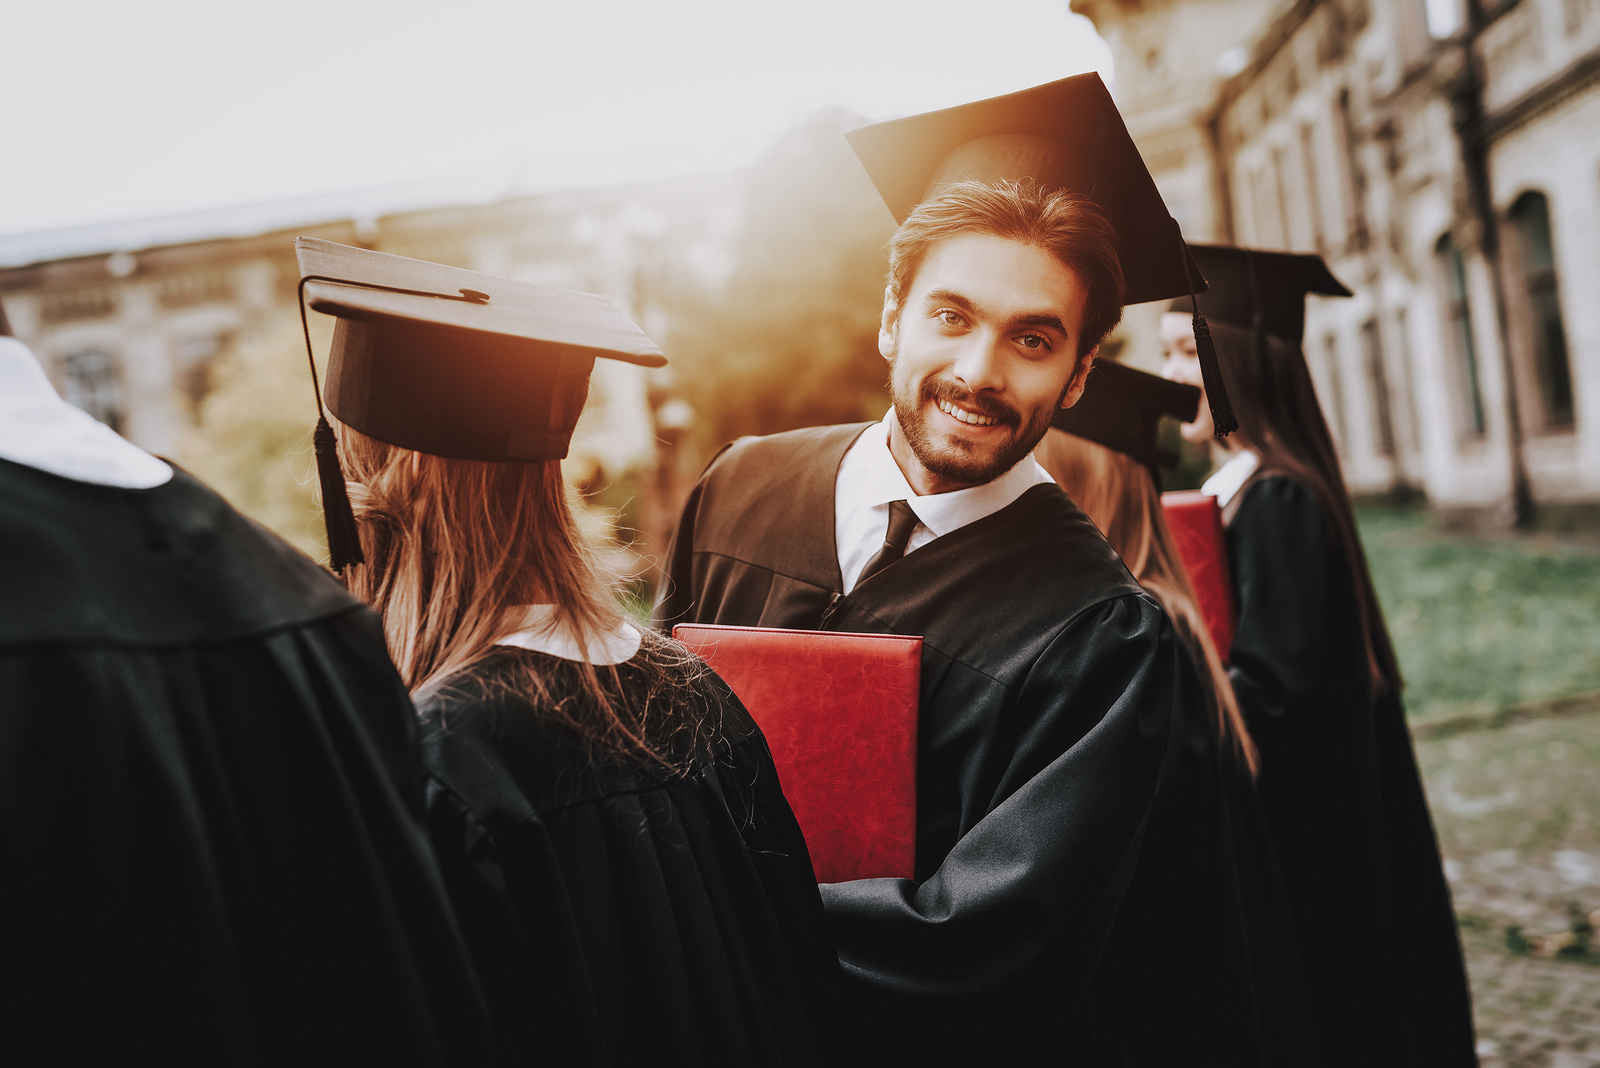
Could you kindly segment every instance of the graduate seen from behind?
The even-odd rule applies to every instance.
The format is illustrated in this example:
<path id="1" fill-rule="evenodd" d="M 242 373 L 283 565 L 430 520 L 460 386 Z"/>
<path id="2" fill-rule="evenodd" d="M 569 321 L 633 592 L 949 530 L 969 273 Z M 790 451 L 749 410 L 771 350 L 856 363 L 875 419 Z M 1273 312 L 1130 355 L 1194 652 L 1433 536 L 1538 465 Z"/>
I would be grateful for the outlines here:
<path id="1" fill-rule="evenodd" d="M 1120 318 L 1122 303 L 1190 292 L 1182 241 L 1097 75 L 1080 76 L 1005 97 L 855 131 L 851 141 L 901 225 L 894 238 L 878 348 L 888 363 L 893 405 L 880 422 L 815 428 L 734 442 L 713 461 L 691 494 L 676 532 L 656 616 L 662 625 L 691 622 L 923 636 L 915 877 L 825 884 L 822 895 L 850 992 L 847 1046 L 862 1063 L 1016 1063 L 1043 1050 L 1070 1061 L 1093 1059 L 1086 1000 L 1123 890 L 1138 858 L 1140 835 L 1183 711 L 1177 692 L 1187 659 L 1167 617 L 1130 577 L 1098 531 L 1030 456 L 1057 411 L 1077 401 L 1101 339 Z"/>
<path id="2" fill-rule="evenodd" d="M 1470 1000 L 1451 900 L 1400 700 L 1400 673 L 1359 539 L 1339 462 L 1301 347 L 1307 293 L 1350 296 L 1318 257 L 1218 246 L 1194 246 L 1213 288 L 1200 299 L 1240 424 L 1224 451 L 1227 461 L 1202 488 L 1221 503 L 1239 614 L 1230 656 L 1230 677 L 1261 755 L 1260 793 L 1284 877 L 1321 1036 L 1334 1064 L 1455 1066 L 1476 1064 Z M 1190 301 L 1182 301 L 1161 317 L 1166 376 L 1199 384 Z M 1184 432 L 1191 440 L 1210 441 L 1203 412 Z"/>
<path id="3" fill-rule="evenodd" d="M 1178 632 L 1190 663 L 1180 692 L 1186 704 L 1185 729 L 1168 754 L 1169 767 L 1147 826 L 1139 865 L 1122 905 L 1095 992 L 1096 1033 L 1116 1050 L 1109 1063 L 1157 1067 L 1188 1064 L 1314 1066 L 1319 1058 L 1286 899 L 1254 783 L 1259 758 L 1166 520 L 1159 492 L 1159 470 L 1176 464 L 1177 455 L 1158 444 L 1163 418 L 1194 421 L 1201 390 L 1102 359 L 1092 370 L 1081 403 L 1060 413 L 1034 455 L 1102 531 L 1139 583 L 1162 604 Z"/>
<path id="4" fill-rule="evenodd" d="M 421 763 L 413 707 L 387 656 L 379 620 L 313 561 L 243 516 L 191 475 L 144 452 L 57 395 L 33 354 L 7 331 L 0 311 L 0 855 L 0 1032 L 9 1064 L 63 1064 L 490 1066 L 496 1062 L 487 1014 L 422 824 Z"/>
<path id="5" fill-rule="evenodd" d="M 817 1063 L 808 1020 L 835 970 L 808 855 L 758 728 L 720 680 L 681 646 L 629 624 L 580 527 L 560 471 L 597 356 L 660 367 L 660 351 L 606 299 L 303 238 L 296 245 L 311 307 L 339 317 L 329 369 L 327 405 L 340 422 L 337 463 L 323 451 L 330 535 L 350 589 L 379 608 L 392 653 L 422 715 L 429 826 L 445 879 L 482 980 L 506 1064 L 784 1065 Z"/>

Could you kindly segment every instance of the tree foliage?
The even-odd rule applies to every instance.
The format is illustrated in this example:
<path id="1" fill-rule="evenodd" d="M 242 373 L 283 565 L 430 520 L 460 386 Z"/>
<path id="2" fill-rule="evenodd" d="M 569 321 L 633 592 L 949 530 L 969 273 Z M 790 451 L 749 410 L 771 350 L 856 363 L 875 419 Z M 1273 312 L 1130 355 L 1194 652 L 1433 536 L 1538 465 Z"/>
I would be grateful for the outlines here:
<path id="1" fill-rule="evenodd" d="M 739 435 L 770 433 L 797 427 L 880 417 L 887 405 L 887 367 L 877 352 L 876 337 L 887 265 L 884 249 L 894 222 L 842 135 L 863 120 L 840 109 L 819 113 L 780 140 L 749 169 L 730 278 L 718 289 L 677 295 L 670 317 L 669 351 L 674 353 L 678 386 L 697 412 L 695 443 L 704 453 Z"/>
<path id="2" fill-rule="evenodd" d="M 317 415 L 299 320 L 292 310 L 282 309 L 256 329 L 244 334 L 219 355 L 214 388 L 199 406 L 196 422 L 181 441 L 180 462 L 246 514 L 318 560 L 326 558 L 325 537 L 315 493 L 315 466 L 310 439 Z M 324 323 L 314 323 L 314 349 L 326 353 L 331 329 Z"/>

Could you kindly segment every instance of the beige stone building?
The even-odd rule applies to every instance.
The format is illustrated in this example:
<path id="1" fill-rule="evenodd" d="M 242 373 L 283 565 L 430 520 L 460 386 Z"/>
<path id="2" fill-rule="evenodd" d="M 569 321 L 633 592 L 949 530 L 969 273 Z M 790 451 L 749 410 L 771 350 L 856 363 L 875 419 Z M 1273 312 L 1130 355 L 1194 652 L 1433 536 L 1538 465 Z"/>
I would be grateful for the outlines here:
<path id="1" fill-rule="evenodd" d="M 63 395 L 153 453 L 173 455 L 207 390 L 212 364 L 235 339 L 294 318 L 298 276 L 292 239 L 306 234 L 501 275 L 608 295 L 649 332 L 663 333 L 665 312 L 657 283 L 668 274 L 687 272 L 713 284 L 726 272 L 730 235 L 738 219 L 740 185 L 730 176 L 613 189 L 527 196 L 459 206 L 403 209 L 366 194 L 244 207 L 175 217 L 0 237 L 0 293 L 15 333 L 32 348 Z M 657 445 L 648 371 L 615 361 L 599 361 L 574 450 L 577 466 L 598 465 L 611 474 L 654 467 Z M 306 426 L 315 420 L 307 381 Z"/>
<path id="2" fill-rule="evenodd" d="M 1322 253 L 1357 295 L 1349 300 L 1311 299 L 1305 346 L 1353 491 L 1420 490 L 1447 517 L 1510 516 L 1517 497 L 1531 498 L 1546 517 L 1592 515 L 1600 499 L 1600 94 L 1600 0 L 1077 0 L 1115 51 L 1119 105 L 1175 214 L 1191 238 Z M 1155 310 L 1131 313 L 1126 337 L 1134 358 L 1150 358 Z"/>

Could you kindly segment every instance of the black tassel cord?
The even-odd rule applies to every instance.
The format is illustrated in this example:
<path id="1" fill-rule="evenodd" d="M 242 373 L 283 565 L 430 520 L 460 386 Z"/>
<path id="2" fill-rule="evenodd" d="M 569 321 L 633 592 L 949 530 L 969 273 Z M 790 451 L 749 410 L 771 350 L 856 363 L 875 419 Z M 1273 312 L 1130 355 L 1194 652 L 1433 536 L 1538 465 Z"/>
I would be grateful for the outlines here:
<path id="1" fill-rule="evenodd" d="M 1238 428 L 1238 422 L 1225 386 L 1209 324 L 1200 310 L 1187 244 L 1180 238 L 1180 253 L 1193 310 L 1192 324 L 1205 392 L 1213 420 L 1215 437 L 1225 437 Z"/>
<path id="2" fill-rule="evenodd" d="M 348 566 L 365 562 L 343 470 L 338 457 L 336 436 L 326 417 L 320 392 L 320 382 L 315 365 L 304 300 L 305 278 L 301 281 L 299 289 L 301 318 L 318 410 L 318 418 L 313 437 L 314 450 L 328 541 L 330 570 L 340 574 Z"/>
<path id="3" fill-rule="evenodd" d="M 335 572 L 342 572 L 348 565 L 364 563 L 358 530 L 337 451 L 337 443 L 332 427 L 323 416 L 319 415 L 313 438 L 330 558 L 330 568 Z"/>

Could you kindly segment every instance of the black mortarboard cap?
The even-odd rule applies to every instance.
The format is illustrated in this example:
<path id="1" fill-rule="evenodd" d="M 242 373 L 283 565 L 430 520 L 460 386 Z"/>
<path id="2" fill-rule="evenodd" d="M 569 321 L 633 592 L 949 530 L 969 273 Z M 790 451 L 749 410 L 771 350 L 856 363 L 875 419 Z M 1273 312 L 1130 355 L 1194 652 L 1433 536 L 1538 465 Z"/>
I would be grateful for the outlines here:
<path id="1" fill-rule="evenodd" d="M 846 135 L 894 217 L 902 223 L 917 205 L 961 181 L 1033 180 L 1038 186 L 1081 194 L 1097 205 L 1111 223 L 1126 285 L 1125 304 L 1137 304 L 1205 291 L 1205 277 L 1188 253 L 1179 225 L 1171 216 L 1106 87 L 1097 73 L 1085 73 L 1003 96 L 858 128 Z M 1237 427 L 1202 317 L 1196 330 L 1207 390 L 1219 436 Z"/>
<path id="2" fill-rule="evenodd" d="M 1303 338 L 1306 294 L 1347 297 L 1354 294 L 1334 276 L 1319 255 L 1261 250 L 1222 245 L 1195 244 L 1190 248 L 1212 286 L 1198 302 L 1207 318 L 1247 329 L 1258 329 L 1298 343 Z M 1173 302 L 1172 310 L 1188 313 L 1193 310 L 1187 298 Z"/>
<path id="3" fill-rule="evenodd" d="M 302 236 L 296 240 L 303 320 L 306 307 L 338 317 L 323 391 L 319 389 L 319 423 L 315 440 L 333 570 L 362 560 L 332 433 L 320 409 L 323 403 L 341 422 L 388 444 L 443 457 L 490 461 L 559 459 L 565 456 L 586 396 L 594 359 L 607 357 L 654 368 L 666 364 L 664 355 L 612 302 L 601 296 L 508 279 Z"/>
<path id="4" fill-rule="evenodd" d="M 1097 360 L 1088 376 L 1082 396 L 1073 407 L 1056 412 L 1051 426 L 1128 455 L 1153 469 L 1177 464 L 1177 454 L 1158 446 L 1161 419 L 1166 415 L 1183 422 L 1192 422 L 1197 414 L 1201 392 L 1199 387 L 1172 381 L 1111 360 Z"/>
<path id="5" fill-rule="evenodd" d="M 1132 305 L 1191 293 L 1182 255 L 1183 239 L 1098 73 L 1087 73 L 999 97 L 858 128 L 846 135 L 897 221 L 902 223 L 915 206 L 957 182 L 1031 178 L 1040 186 L 1083 194 L 1101 208 L 1113 227 L 1127 289 L 1126 302 Z M 1203 292 L 1203 272 L 1194 269 L 1194 281 Z"/>

